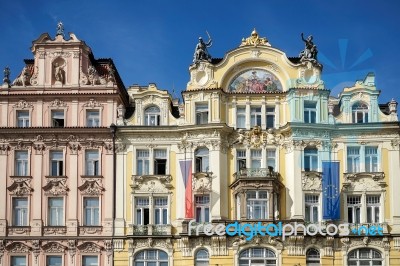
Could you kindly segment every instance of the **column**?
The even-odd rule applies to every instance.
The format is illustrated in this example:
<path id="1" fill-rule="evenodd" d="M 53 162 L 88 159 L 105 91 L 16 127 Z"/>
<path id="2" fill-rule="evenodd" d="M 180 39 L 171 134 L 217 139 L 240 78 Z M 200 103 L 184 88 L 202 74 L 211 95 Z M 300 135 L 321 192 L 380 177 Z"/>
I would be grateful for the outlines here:
<path id="1" fill-rule="evenodd" d="M 79 157 L 77 150 L 68 149 L 66 153 L 68 158 L 66 162 L 66 174 L 68 178 L 68 186 L 70 190 L 66 199 L 68 201 L 67 205 L 66 220 L 67 231 L 67 235 L 74 236 L 78 235 L 78 222 L 79 218 L 77 217 L 82 217 L 78 211 L 82 209 L 78 205 L 83 203 L 79 199 L 80 195 L 77 188 L 82 184 L 78 181 L 80 178 L 78 168 L 79 163 L 78 162 Z M 82 151 L 83 157 L 85 151 L 83 149 Z M 83 170 L 83 167 L 80 168 Z"/>
<path id="2" fill-rule="evenodd" d="M 48 202 L 42 196 L 42 188 L 44 185 L 45 173 L 49 173 L 48 169 L 44 170 L 43 167 L 49 167 L 49 164 L 43 163 L 43 154 L 41 151 L 37 151 L 31 148 L 28 152 L 31 159 L 30 161 L 31 175 L 32 177 L 31 186 L 33 189 L 30 205 L 29 213 L 32 220 L 31 224 L 31 236 L 40 236 L 42 232 L 42 221 L 46 220 L 46 213 L 39 207 L 40 205 L 43 209 L 48 207 L 44 205 Z M 49 160 L 49 150 L 45 157 Z"/>

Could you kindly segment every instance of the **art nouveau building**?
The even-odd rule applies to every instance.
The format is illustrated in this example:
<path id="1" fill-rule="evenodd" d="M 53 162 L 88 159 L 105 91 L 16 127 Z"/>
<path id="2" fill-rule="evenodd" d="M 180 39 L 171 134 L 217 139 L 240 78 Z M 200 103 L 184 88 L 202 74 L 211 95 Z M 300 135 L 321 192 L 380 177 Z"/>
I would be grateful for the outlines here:
<path id="1" fill-rule="evenodd" d="M 113 259 L 112 245 L 114 196 L 113 191 L 113 149 L 110 125 L 118 120 L 118 115 L 122 119 L 121 106 L 129 104 L 125 88 L 111 59 L 95 59 L 90 47 L 71 33 L 65 38 L 61 24 L 54 39 L 47 34 L 43 34 L 32 44 L 33 59 L 25 60 L 25 66 L 19 75 L 13 82 L 9 80 L 9 71 L 5 69 L 5 76 L 0 92 L 0 266 L 45 265 L 49 266 L 64 265 L 112 265 Z"/>
<path id="2" fill-rule="evenodd" d="M 205 43 L 200 40 L 193 64 L 189 67 L 190 75 L 181 106 L 165 91 L 159 89 L 153 84 L 146 86 L 133 86 L 127 89 L 131 104 L 117 130 L 117 185 L 115 236 L 114 243 L 115 265 L 292 265 L 400 265 L 400 210 L 397 204 L 400 200 L 399 185 L 399 130 L 396 101 L 383 104 L 378 103 L 379 93 L 372 72 L 349 88 L 344 88 L 338 98 L 332 97 L 322 81 L 322 67 L 316 59 L 316 51 L 311 39 L 305 40 L 306 48 L 299 57 L 290 57 L 253 31 L 250 37 L 243 39 L 240 45 L 219 59 L 208 57 Z M 198 223 L 226 224 L 235 223 L 277 223 L 326 224 L 323 218 L 323 162 L 335 162 L 339 167 L 339 187 L 334 191 L 340 199 L 339 219 L 332 223 L 349 223 L 351 228 L 381 226 L 383 235 L 366 237 L 351 233 L 347 236 L 324 236 L 318 233 L 314 236 L 291 236 L 284 240 L 280 237 L 256 236 L 250 242 L 239 236 L 207 236 L 202 229 L 197 237 L 189 228 L 188 222 L 193 219 Z"/>

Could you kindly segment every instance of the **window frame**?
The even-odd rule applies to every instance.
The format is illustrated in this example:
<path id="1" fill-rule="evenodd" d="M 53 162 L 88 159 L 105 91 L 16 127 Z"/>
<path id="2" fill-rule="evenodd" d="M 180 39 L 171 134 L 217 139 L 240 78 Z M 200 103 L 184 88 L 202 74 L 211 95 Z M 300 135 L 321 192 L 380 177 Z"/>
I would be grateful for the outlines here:
<path id="1" fill-rule="evenodd" d="M 321 254 L 319 250 L 317 248 L 311 247 L 312 248 L 308 248 L 306 252 L 306 266 L 317 266 L 321 265 Z M 312 252 L 316 252 L 318 255 L 318 257 L 315 255 L 310 256 L 310 254 L 308 254 Z"/>
<path id="2" fill-rule="evenodd" d="M 101 127 L 101 110 L 99 109 L 86 109 L 85 111 L 86 127 Z M 90 116 L 90 113 L 97 113 L 97 126 L 95 122 L 93 125 L 93 120 L 96 120 L 96 118 L 94 115 L 92 119 Z"/>
<path id="3" fill-rule="evenodd" d="M 248 190 L 246 193 L 246 219 L 251 220 L 266 220 L 270 219 L 270 205 L 269 207 L 270 201 L 270 191 L 266 190 Z M 258 208 L 256 207 L 260 208 L 260 217 L 256 217 L 256 214 L 257 210 L 251 210 L 251 208 Z M 267 197 L 265 198 L 260 198 L 260 192 L 266 193 Z M 249 194 L 255 192 L 256 197 L 254 198 L 249 198 Z M 265 209 L 265 211 L 262 210 L 263 206 Z"/>
<path id="4" fill-rule="evenodd" d="M 27 257 L 27 255 L 12 254 L 11 256 L 10 254 L 10 265 L 13 266 L 20 266 L 20 264 L 14 264 L 13 259 L 14 258 L 16 257 L 23 258 L 21 257 L 25 258 L 25 266 L 29 265 Z"/>
<path id="5" fill-rule="evenodd" d="M 313 223 L 317 223 L 322 220 L 320 218 L 321 210 L 320 206 L 321 202 L 321 198 L 319 194 L 311 193 L 305 193 L 304 196 L 304 220 L 307 222 Z M 307 197 L 315 197 L 317 198 L 317 202 L 315 202 L 307 201 Z M 317 215 L 317 219 L 318 220 L 314 221 L 314 214 L 316 208 Z M 309 215 L 309 219 L 307 219 L 307 207 L 309 207 L 309 211 L 310 211 Z"/>
<path id="6" fill-rule="evenodd" d="M 376 265 L 371 263 L 373 262 L 376 261 L 380 261 L 381 263 L 381 265 L 385 265 L 384 260 L 385 262 L 384 255 L 381 251 L 373 248 L 365 247 L 361 247 L 363 248 L 357 248 L 352 250 L 348 252 L 346 264 L 350 265 L 349 262 L 353 262 L 352 261 L 357 263 L 357 265 L 360 265 L 360 261 L 369 261 L 370 263 L 369 265 Z M 368 250 L 369 252 L 370 253 L 368 258 L 360 258 L 360 251 L 363 250 Z M 379 254 L 380 256 L 380 258 L 374 258 L 373 255 L 374 253 L 372 252 L 375 252 Z M 356 258 L 352 257 L 351 257 L 353 253 L 356 253 Z"/>
<path id="7" fill-rule="evenodd" d="M 99 260 L 99 255 L 95 254 L 84 254 L 86 255 L 81 255 L 82 265 L 83 266 L 92 266 L 92 264 L 89 265 L 85 264 L 84 263 L 84 258 L 87 257 L 93 257 L 91 258 L 96 257 L 97 259 L 97 265 L 95 266 L 99 266 L 100 265 Z"/>
<path id="8" fill-rule="evenodd" d="M 350 194 L 352 195 L 347 195 L 346 199 L 347 219 L 348 223 L 353 224 L 361 224 L 363 219 L 362 214 L 363 205 L 362 200 L 362 195 L 358 194 Z M 357 203 L 349 203 L 349 198 L 359 198 L 359 202 Z M 352 221 L 350 221 L 349 213 L 351 210 L 352 216 Z M 359 218 L 357 214 L 357 213 L 357 209 L 359 209 Z M 358 218 L 358 222 L 357 219 L 357 217 Z"/>
<path id="9" fill-rule="evenodd" d="M 210 152 L 208 148 L 203 146 L 204 147 L 199 147 L 195 150 L 194 155 L 194 161 L 195 169 L 195 173 L 206 173 L 210 171 L 210 161 L 209 163 L 210 156 Z M 202 151 L 207 151 L 207 154 L 198 154 Z"/>
<path id="10" fill-rule="evenodd" d="M 209 223 L 211 219 L 211 195 L 209 194 L 195 194 L 194 197 L 194 217 L 197 223 Z M 206 197 L 208 198 L 208 202 L 201 202 L 196 199 L 202 198 L 206 199 Z M 198 217 L 198 211 L 197 213 L 198 208 L 200 211 L 200 217 Z"/>
<path id="11" fill-rule="evenodd" d="M 266 114 L 265 116 L 266 118 L 265 124 L 267 129 L 271 128 L 275 128 L 275 119 L 276 107 L 274 106 L 266 106 L 265 110 Z M 269 118 L 272 118 L 272 125 L 269 125 Z M 273 109 L 273 111 L 270 110 Z"/>
<path id="12" fill-rule="evenodd" d="M 49 157 L 50 165 L 49 172 L 49 176 L 65 176 L 65 169 L 64 150 L 50 150 Z M 55 154 L 56 153 L 61 153 L 62 160 L 61 158 L 61 160 L 56 158 L 57 159 L 54 159 L 53 154 Z M 53 161 L 56 162 L 57 166 L 57 170 L 55 175 L 53 172 Z M 62 162 L 61 168 L 60 166 L 60 162 Z M 62 173 L 60 175 L 60 169 Z"/>
<path id="13" fill-rule="evenodd" d="M 194 255 L 194 265 L 197 266 L 208 266 L 209 264 L 210 259 L 210 255 L 209 251 L 205 248 L 201 248 L 197 250 L 196 251 Z M 201 257 L 200 258 L 199 253 L 204 252 L 206 253 L 206 257 Z"/>
<path id="14" fill-rule="evenodd" d="M 345 165 L 346 173 L 367 173 L 381 172 L 382 163 L 381 154 L 382 144 L 376 143 L 371 143 L 368 145 L 358 145 L 355 143 L 348 143 L 345 147 L 344 151 L 345 151 L 344 157 L 345 159 Z M 376 165 L 371 164 L 370 169 L 367 169 L 368 165 L 368 158 L 372 158 L 376 159 Z M 376 149 L 376 154 L 367 154 L 368 149 Z M 350 149 L 357 149 L 359 154 L 350 154 Z M 358 157 L 358 163 L 354 163 L 354 159 Z M 370 170 L 377 170 L 373 172 L 370 172 Z M 351 158 L 353 158 L 351 163 L 350 160 Z"/>
<path id="15" fill-rule="evenodd" d="M 62 196 L 50 196 L 52 197 L 47 197 L 47 226 L 65 226 L 65 213 L 66 215 L 65 208 L 65 198 Z M 51 222 L 52 215 L 52 211 L 50 205 L 50 200 L 52 199 L 61 199 L 62 201 L 62 210 L 61 224 L 59 224 L 59 219 L 57 219 L 57 224 L 53 224 L 53 222 Z M 56 206 L 57 211 L 60 207 Z"/>
<path id="16" fill-rule="evenodd" d="M 31 114 L 30 110 L 23 109 L 25 110 L 16 110 L 16 127 L 20 128 L 24 128 L 32 126 L 31 125 L 30 112 Z M 22 121 L 19 120 L 21 120 L 19 114 L 23 114 L 21 113 L 27 113 L 27 120 L 26 117 L 22 117 Z M 20 126 L 20 122 L 22 122 L 22 126 Z M 27 125 L 26 123 L 27 121 Z"/>
<path id="17" fill-rule="evenodd" d="M 254 263 L 263 263 L 263 265 L 273 265 L 277 266 L 279 262 L 278 256 L 276 251 L 270 248 L 262 247 L 249 247 L 249 248 L 242 250 L 238 255 L 238 264 L 236 265 L 251 265 Z M 254 254 L 253 250 L 262 250 L 262 254 L 259 255 L 261 256 L 254 256 Z M 268 261 L 274 261 L 274 264 L 269 263 Z M 242 264 L 244 260 L 246 264 Z M 269 256 L 273 254 L 275 256 Z"/>
<path id="18" fill-rule="evenodd" d="M 307 172 L 316 171 L 317 171 L 320 169 L 319 164 L 319 152 L 317 148 L 315 147 L 306 147 L 303 151 L 303 170 Z"/>
<path id="19" fill-rule="evenodd" d="M 101 176 L 101 155 L 100 150 L 96 149 L 89 149 L 85 150 L 84 162 L 85 170 L 85 175 L 88 176 Z M 97 153 L 97 160 L 95 159 L 90 159 L 88 158 L 90 153 L 95 154 L 93 153 Z M 93 164 L 93 173 L 90 172 L 89 162 L 91 164 Z M 96 170 L 96 160 L 97 162 L 97 173 Z"/>
<path id="20" fill-rule="evenodd" d="M 352 119 L 351 122 L 355 124 L 369 123 L 370 122 L 369 111 L 369 106 L 367 103 L 360 101 L 356 101 L 358 102 L 353 103 L 351 107 L 351 115 Z M 361 121 L 359 116 L 359 115 L 361 115 Z"/>
<path id="21" fill-rule="evenodd" d="M 196 104 L 195 102 L 195 124 L 197 125 L 208 124 L 210 119 L 209 120 L 210 108 L 208 102 L 206 103 L 197 102 Z"/>
<path id="22" fill-rule="evenodd" d="M 66 113 L 67 113 L 65 109 L 61 108 L 62 109 L 50 109 L 50 126 L 53 127 L 58 128 L 62 128 L 66 127 L 66 121 L 67 121 L 66 117 Z M 60 118 L 54 118 L 54 114 L 56 113 L 60 113 L 62 112 L 63 114 L 63 124 L 64 125 L 60 126 L 56 124 L 60 122 L 55 120 L 59 119 L 58 120 L 62 119 Z"/>
<path id="23" fill-rule="evenodd" d="M 160 126 L 161 124 L 161 110 L 159 106 L 155 105 L 150 105 L 146 107 L 145 107 L 143 111 L 144 117 L 144 121 L 143 121 L 145 126 Z M 155 123 L 153 124 L 151 124 L 151 119 L 154 118 Z M 157 111 L 153 111 L 149 109 L 156 108 L 159 110 Z"/>
<path id="24" fill-rule="evenodd" d="M 17 176 L 30 176 L 30 154 L 29 150 L 15 150 L 14 155 L 14 175 Z M 17 155 L 24 153 L 26 154 L 26 164 L 24 171 L 25 173 L 24 175 L 20 175 L 19 172 L 21 172 L 17 169 L 19 169 L 18 165 L 19 165 L 17 161 L 18 161 Z M 25 160 L 20 159 L 22 160 L 20 161 L 25 161 Z"/>
<path id="25" fill-rule="evenodd" d="M 29 197 L 27 196 L 15 196 L 11 197 L 11 222 L 13 227 L 24 227 L 29 226 L 30 222 L 30 204 Z M 17 219 L 15 218 L 16 212 L 15 202 L 13 202 L 19 199 L 24 199 L 26 200 L 26 204 L 25 208 L 20 207 L 20 208 L 17 209 L 24 209 L 26 210 L 26 214 L 25 217 L 22 217 L 22 224 L 21 223 L 19 220 L 21 217 L 18 218 L 18 225 L 17 223 Z M 21 214 L 17 215 L 19 216 L 21 216 Z M 25 218 L 25 222 L 24 220 Z"/>
<path id="26" fill-rule="evenodd" d="M 136 194 L 131 198 L 133 203 L 132 206 L 132 220 L 134 225 L 142 226 L 151 225 L 169 225 L 171 222 L 170 218 L 171 214 L 171 202 L 170 195 L 166 193 L 158 193 L 154 194 Z M 156 209 L 161 210 L 160 217 L 165 218 L 162 210 L 166 208 L 166 217 L 166 223 L 159 223 L 156 219 Z M 163 205 L 165 208 L 161 208 L 161 205 L 157 206 L 156 203 L 156 199 L 166 199 L 167 201 L 166 205 Z M 148 209 L 147 214 L 148 212 L 148 223 L 145 223 L 146 219 L 145 218 L 146 213 L 145 209 Z M 138 200 L 143 200 L 148 204 L 138 204 Z"/>
<path id="27" fill-rule="evenodd" d="M 237 106 L 236 109 L 236 128 L 239 129 L 246 129 L 246 106 Z M 241 120 L 243 121 L 243 125 L 239 125 L 239 121 Z M 241 119 L 238 118 L 240 117 Z"/>
<path id="28" fill-rule="evenodd" d="M 82 210 L 83 210 L 82 214 L 83 214 L 82 220 L 83 222 L 83 226 L 88 227 L 97 226 L 101 226 L 102 222 L 101 203 L 101 197 L 99 196 L 84 196 L 82 200 Z M 95 224 L 93 218 L 96 214 L 95 212 L 93 216 L 93 209 L 97 208 L 95 207 L 90 207 L 91 211 L 90 216 L 91 214 L 91 220 L 89 224 L 87 221 L 87 214 L 86 212 L 87 208 L 85 205 L 86 200 L 88 200 L 89 199 L 97 199 L 97 203 L 98 203 L 97 207 L 98 211 L 97 213 L 98 217 L 97 216 L 98 222 L 99 223 Z"/>
<path id="29" fill-rule="evenodd" d="M 317 119 L 317 102 L 315 101 L 304 101 L 303 105 L 304 109 L 304 113 L 303 111 L 304 117 L 304 123 L 309 123 L 314 124 L 318 122 Z M 312 107 L 310 106 L 313 105 Z"/>
<path id="30" fill-rule="evenodd" d="M 168 266 L 169 264 L 169 258 L 168 253 L 163 250 L 159 249 L 154 249 L 150 248 L 152 249 L 144 249 L 137 252 L 133 257 L 133 264 L 131 265 L 136 266 L 137 264 L 135 263 L 141 263 L 140 265 L 148 266 L 148 263 L 156 263 L 157 266 L 158 266 L 162 265 L 159 263 L 164 263 L 166 262 Z M 156 254 L 156 259 L 149 259 L 148 256 L 149 258 L 148 252 L 151 252 L 149 251 L 153 252 L 155 251 L 157 255 Z M 165 253 L 165 259 L 160 258 L 160 253 L 161 251 L 164 256 Z M 142 254 L 143 254 L 143 259 L 137 257 Z"/>
<path id="31" fill-rule="evenodd" d="M 260 106 L 250 106 L 250 128 L 252 128 L 256 126 L 262 126 L 262 107 Z M 259 125 L 258 123 L 259 121 Z"/>
<path id="32" fill-rule="evenodd" d="M 51 254 L 46 254 L 45 256 L 45 260 L 46 266 L 52 266 L 48 264 L 48 258 L 51 257 L 60 257 L 61 259 L 61 265 L 64 265 L 64 260 L 63 255 L 59 254 L 53 254 L 49 255 Z"/>

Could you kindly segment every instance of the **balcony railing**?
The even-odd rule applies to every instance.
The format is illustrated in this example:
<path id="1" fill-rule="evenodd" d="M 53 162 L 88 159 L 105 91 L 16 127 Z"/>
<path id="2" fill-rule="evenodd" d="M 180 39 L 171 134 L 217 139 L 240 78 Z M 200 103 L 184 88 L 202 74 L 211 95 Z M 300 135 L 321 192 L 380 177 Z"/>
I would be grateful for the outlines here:
<path id="1" fill-rule="evenodd" d="M 151 224 L 145 225 L 133 225 L 132 223 L 131 227 L 131 231 L 132 235 L 171 235 L 171 226 L 170 224 L 166 224 L 150 225 Z"/>
<path id="2" fill-rule="evenodd" d="M 273 171 L 273 168 L 271 167 L 269 168 L 247 168 L 239 170 L 236 174 L 235 172 L 236 178 L 236 179 L 241 178 L 276 178 L 278 177 L 278 173 Z"/>

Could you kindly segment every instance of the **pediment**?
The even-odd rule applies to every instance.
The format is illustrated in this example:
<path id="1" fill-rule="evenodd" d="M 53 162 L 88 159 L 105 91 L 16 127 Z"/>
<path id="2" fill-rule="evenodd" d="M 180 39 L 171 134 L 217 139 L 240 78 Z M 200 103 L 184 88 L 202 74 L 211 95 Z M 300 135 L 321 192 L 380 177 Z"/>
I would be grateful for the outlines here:
<path id="1" fill-rule="evenodd" d="M 78 250 L 79 249 L 81 253 L 100 253 L 102 249 L 99 245 L 96 244 L 91 242 L 88 242 L 83 244 L 79 246 L 78 245 Z"/>
<path id="2" fill-rule="evenodd" d="M 66 249 L 66 247 L 56 242 L 51 242 L 46 244 L 41 248 L 47 253 L 63 253 Z"/>

